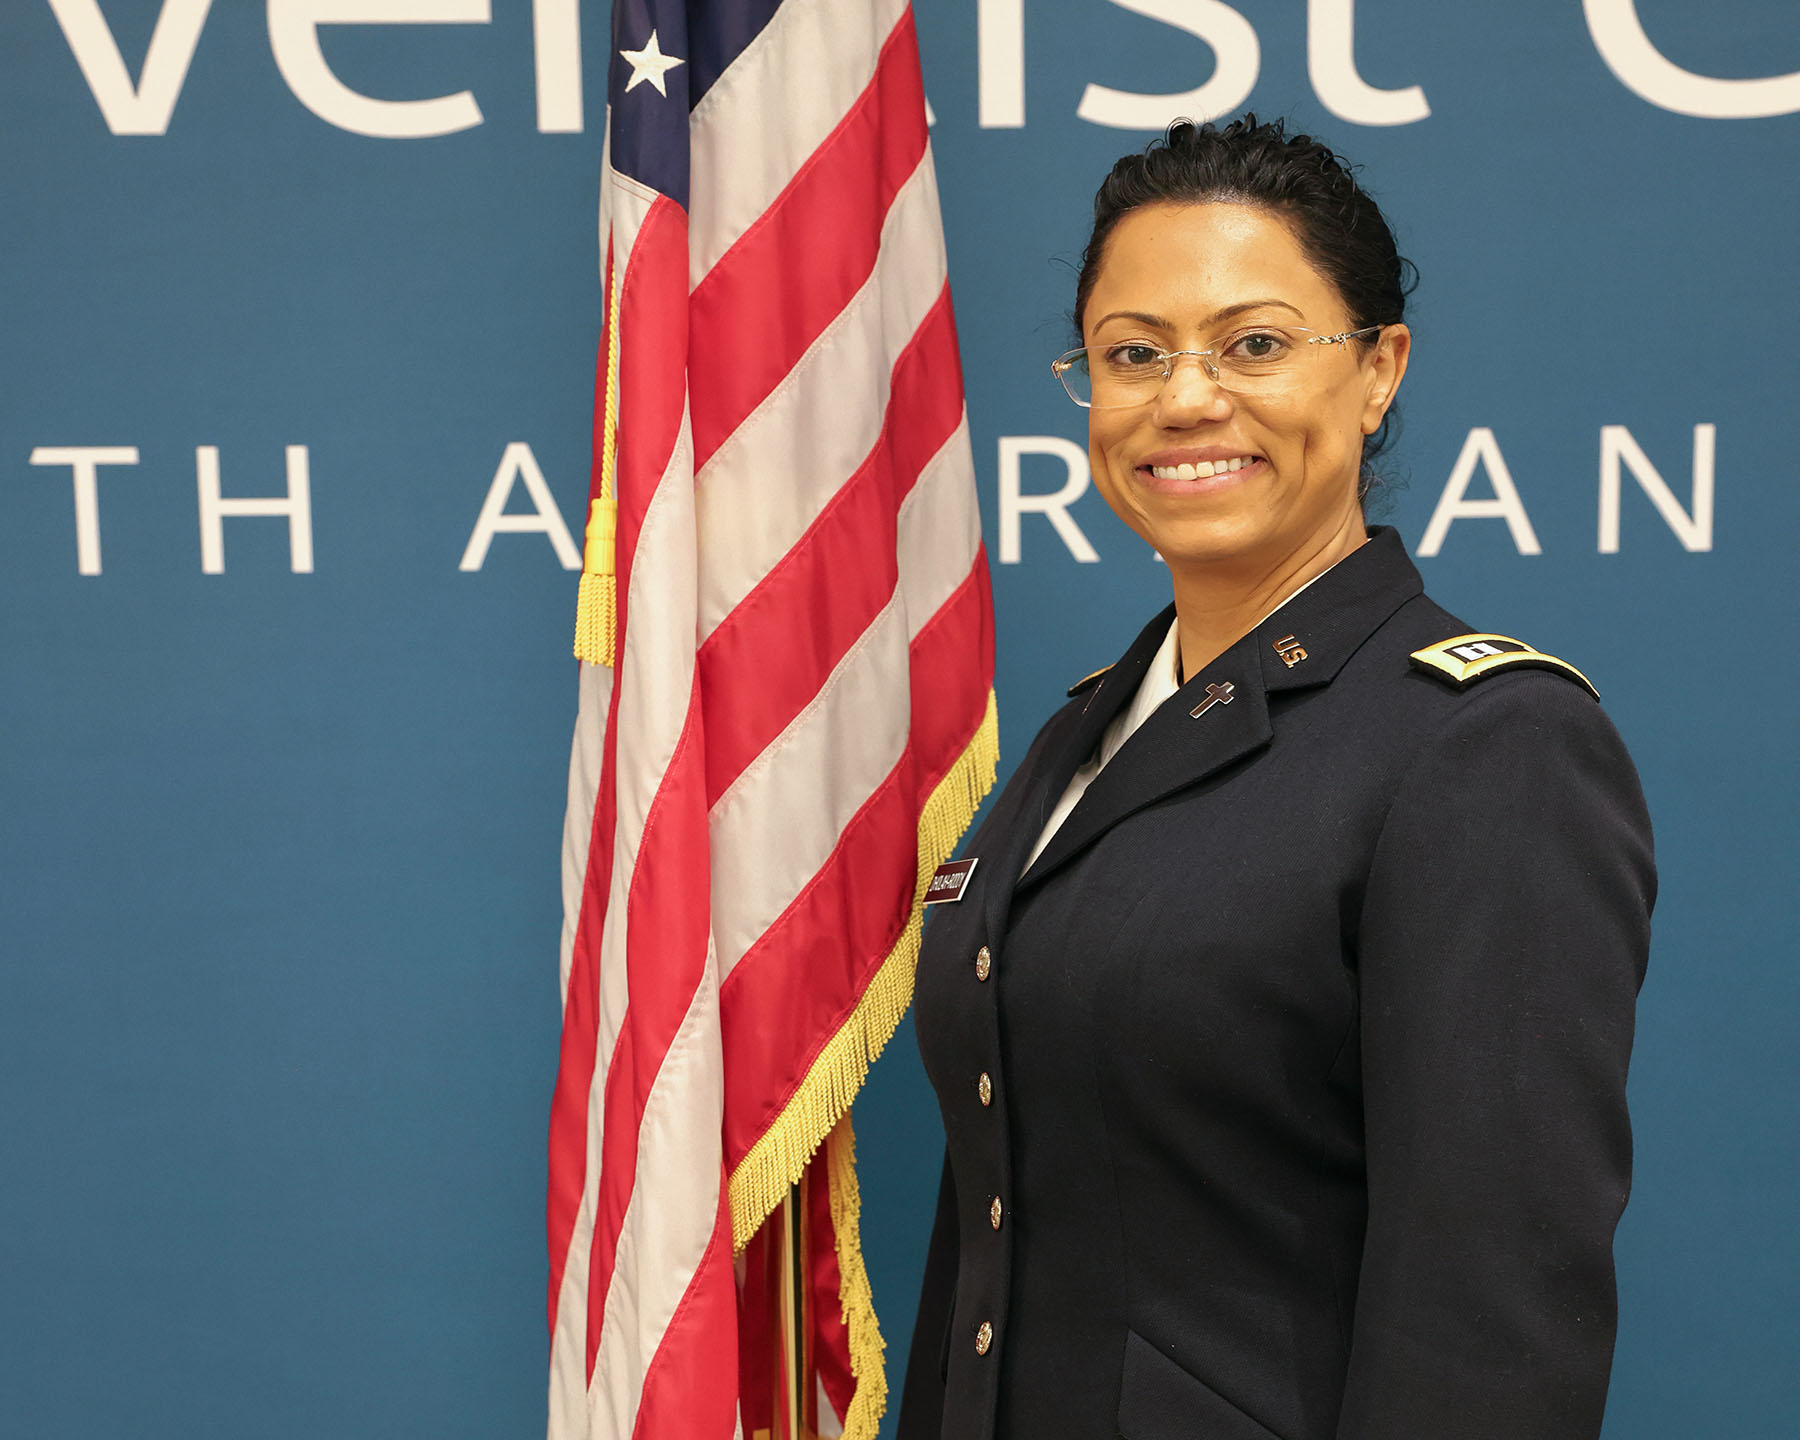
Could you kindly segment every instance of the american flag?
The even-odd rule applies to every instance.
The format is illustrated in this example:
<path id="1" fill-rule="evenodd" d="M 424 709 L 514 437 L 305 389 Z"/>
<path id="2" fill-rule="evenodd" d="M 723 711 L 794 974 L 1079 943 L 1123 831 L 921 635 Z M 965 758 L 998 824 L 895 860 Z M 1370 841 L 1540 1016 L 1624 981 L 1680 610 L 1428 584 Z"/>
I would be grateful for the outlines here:
<path id="1" fill-rule="evenodd" d="M 991 607 L 913 18 L 906 0 L 615 0 L 600 230 L 607 310 L 598 368 L 593 479 L 577 641 L 580 675 L 564 841 L 563 1043 L 550 1127 L 550 1440 L 711 1440 L 785 1429 L 763 1354 L 770 1340 L 758 1291 L 767 1218 L 796 1182 L 813 1199 L 801 1267 L 831 1303 L 813 1306 L 805 1335 L 819 1433 L 873 1436 L 885 1399 L 880 1343 L 857 1242 L 847 1108 L 910 998 L 924 884 L 960 835 L 995 773 Z"/>

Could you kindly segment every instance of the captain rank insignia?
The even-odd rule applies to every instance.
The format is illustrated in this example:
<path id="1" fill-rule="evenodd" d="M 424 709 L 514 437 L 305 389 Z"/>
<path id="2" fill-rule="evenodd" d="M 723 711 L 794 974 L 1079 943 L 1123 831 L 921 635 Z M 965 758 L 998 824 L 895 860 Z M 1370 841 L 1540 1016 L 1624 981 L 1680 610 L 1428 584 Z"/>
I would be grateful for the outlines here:
<path id="1" fill-rule="evenodd" d="M 1499 670 L 1511 667 L 1547 669 L 1574 680 L 1598 700 L 1598 692 L 1584 674 L 1569 663 L 1514 638 L 1496 634 L 1475 633 L 1453 637 L 1412 653 L 1410 659 L 1416 667 L 1462 689 Z"/>

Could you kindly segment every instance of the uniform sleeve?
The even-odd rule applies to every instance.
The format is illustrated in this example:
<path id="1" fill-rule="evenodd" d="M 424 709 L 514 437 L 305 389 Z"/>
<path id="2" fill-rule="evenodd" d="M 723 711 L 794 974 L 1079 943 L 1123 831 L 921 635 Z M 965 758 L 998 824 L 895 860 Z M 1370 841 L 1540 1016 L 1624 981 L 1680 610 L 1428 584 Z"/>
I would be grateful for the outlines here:
<path id="1" fill-rule="evenodd" d="M 1374 854 L 1357 939 L 1369 1210 L 1339 1440 L 1594 1440 L 1601 1427 L 1617 1324 L 1612 1238 L 1630 1187 L 1631 1140 L 1625 1091 L 1636 996 L 1644 975 L 1655 886 L 1649 819 L 1629 755 L 1599 706 L 1575 684 L 1543 673 L 1494 676 L 1458 700 L 1451 722 L 1416 758 L 1393 801 Z"/>
<path id="2" fill-rule="evenodd" d="M 941 1175 L 939 1196 L 904 1383 L 896 1440 L 939 1440 L 944 1405 L 946 1348 L 959 1264 L 959 1248 L 954 1181 L 947 1153 Z"/>

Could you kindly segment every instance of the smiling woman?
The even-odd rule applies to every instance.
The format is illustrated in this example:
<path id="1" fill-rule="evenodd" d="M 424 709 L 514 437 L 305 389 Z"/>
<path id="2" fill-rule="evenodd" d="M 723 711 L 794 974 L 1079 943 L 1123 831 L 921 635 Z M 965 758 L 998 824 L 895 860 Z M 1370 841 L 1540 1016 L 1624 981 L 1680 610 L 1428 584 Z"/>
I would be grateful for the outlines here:
<path id="1" fill-rule="evenodd" d="M 1183 659 L 1192 671 L 1288 595 L 1365 541 L 1359 478 L 1364 437 L 1380 428 L 1406 370 L 1411 338 L 1404 324 L 1361 325 L 1280 213 L 1245 203 L 1160 201 L 1136 208 L 1113 224 L 1085 301 L 1083 327 L 1098 392 L 1090 416 L 1090 454 L 1095 483 L 1114 510 L 1170 563 L 1178 586 L 1217 595 L 1228 585 L 1253 613 L 1191 637 L 1218 648 L 1201 655 L 1184 635 Z M 1119 384 L 1119 371 L 1162 351 L 1177 352 L 1159 385 Z M 1286 336 L 1283 323 L 1305 328 L 1305 335 Z M 1182 351 L 1197 352 L 1194 364 L 1181 363 Z"/>
<path id="2" fill-rule="evenodd" d="M 1473 631 L 1432 603 L 1393 531 L 1366 527 L 1363 504 L 1412 350 L 1403 310 L 1411 276 L 1377 207 L 1328 148 L 1248 117 L 1224 128 L 1177 123 L 1159 145 L 1120 161 L 1101 189 L 1076 296 L 1080 343 L 1052 368 L 1087 416 L 1094 480 L 1115 512 L 1168 562 L 1174 597 L 1115 664 L 1074 686 L 964 854 L 981 862 L 927 931 L 916 980 L 917 1036 L 946 1121 L 947 1159 L 901 1414 L 902 1440 L 1001 1436 L 1152 1440 L 1592 1440 L 1601 1427 L 1616 1320 L 1611 1245 L 1630 1179 L 1624 1084 L 1655 886 L 1648 818 L 1630 759 L 1578 670 L 1515 639 Z"/>

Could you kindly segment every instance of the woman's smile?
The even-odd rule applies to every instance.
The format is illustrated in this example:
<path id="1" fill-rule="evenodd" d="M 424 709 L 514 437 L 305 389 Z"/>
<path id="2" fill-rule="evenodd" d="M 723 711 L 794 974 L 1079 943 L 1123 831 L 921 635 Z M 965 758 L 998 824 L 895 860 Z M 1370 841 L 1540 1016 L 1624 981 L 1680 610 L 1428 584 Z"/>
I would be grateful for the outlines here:
<path id="1" fill-rule="evenodd" d="M 1145 488 L 1166 495 L 1201 495 L 1217 493 L 1229 487 L 1267 479 L 1269 472 L 1268 462 L 1256 453 L 1211 445 L 1203 449 L 1174 449 L 1159 451 L 1139 462 L 1132 470 L 1139 484 Z"/>

